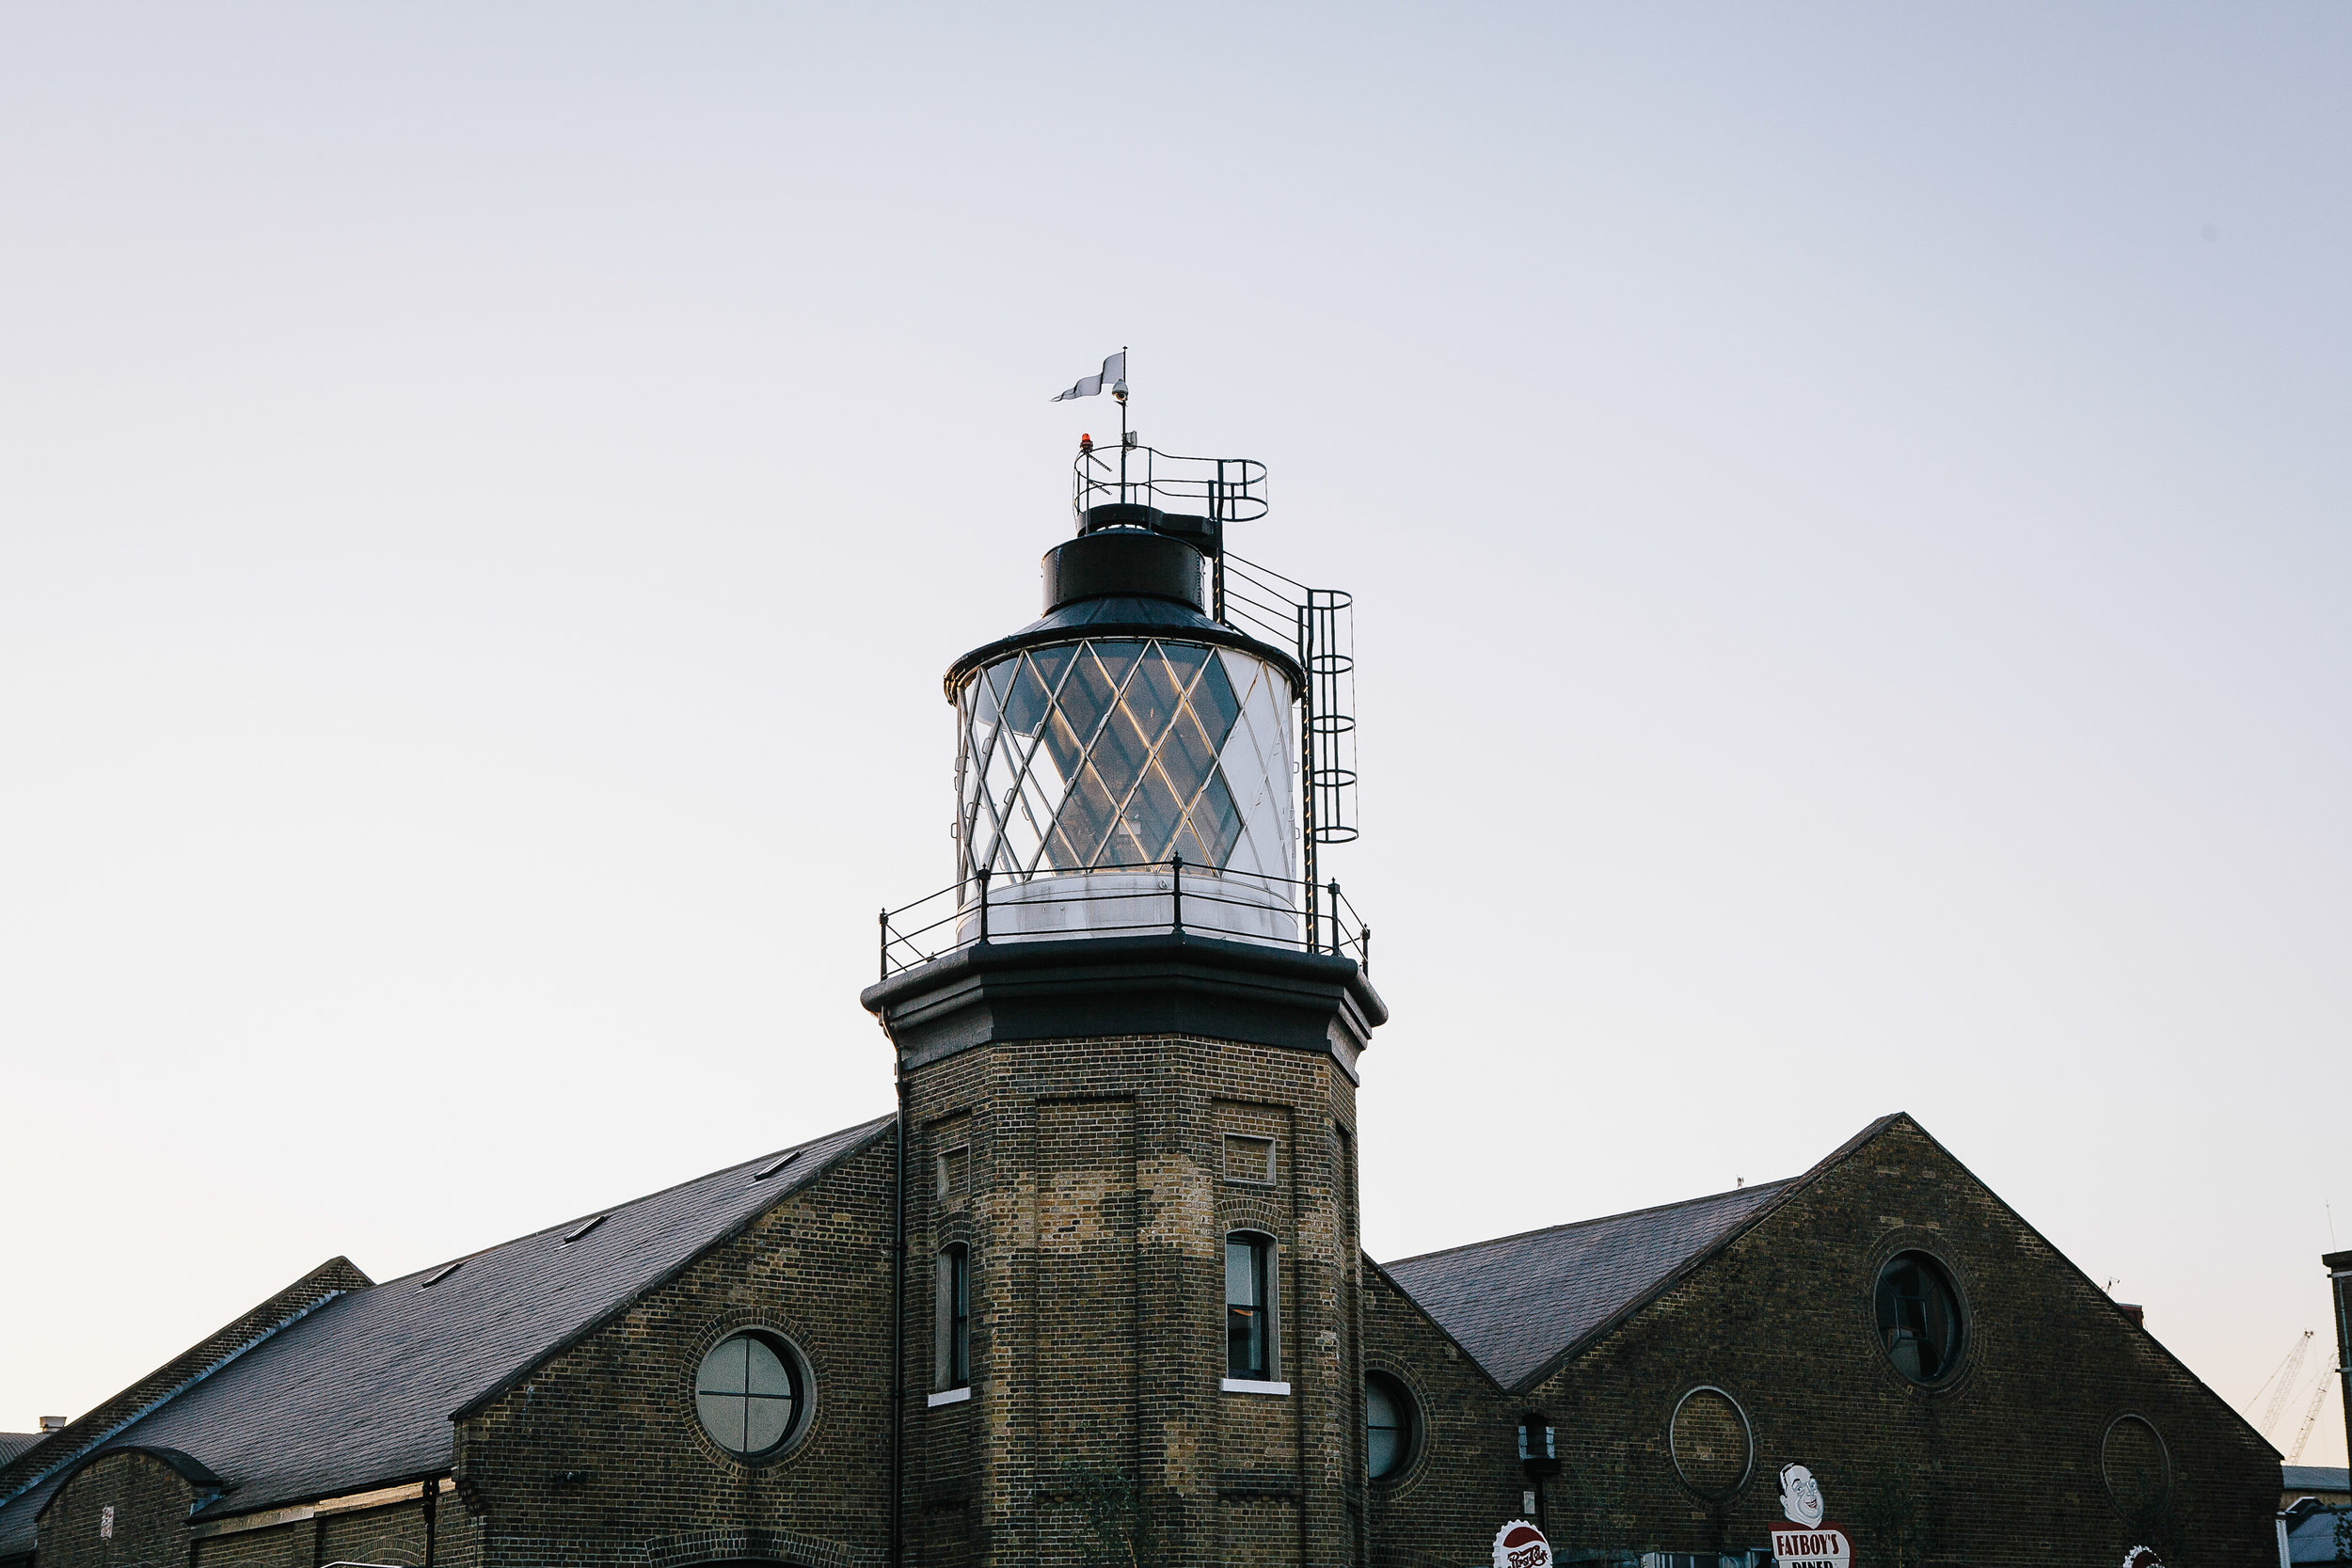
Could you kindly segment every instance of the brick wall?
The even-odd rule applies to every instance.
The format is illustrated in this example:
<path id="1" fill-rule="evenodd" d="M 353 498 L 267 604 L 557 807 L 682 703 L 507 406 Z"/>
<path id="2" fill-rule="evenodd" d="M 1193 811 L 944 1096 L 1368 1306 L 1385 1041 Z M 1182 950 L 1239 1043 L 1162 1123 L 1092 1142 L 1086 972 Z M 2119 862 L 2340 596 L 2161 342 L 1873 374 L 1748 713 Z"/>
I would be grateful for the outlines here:
<path id="1" fill-rule="evenodd" d="M 199 1496 L 195 1487 L 167 1463 L 145 1452 L 129 1451 L 98 1457 L 71 1478 L 50 1501 L 40 1518 L 38 1560 L 43 1568 L 178 1568 L 189 1561 L 186 1519 Z"/>
<path id="2" fill-rule="evenodd" d="M 875 1563 L 885 1556 L 887 1524 L 890 1254 L 894 1149 L 888 1133 L 866 1145 L 580 1343 L 563 1353 L 460 1426 L 457 1475 L 480 1512 L 482 1562 L 491 1568 L 627 1563 L 650 1568 L 724 1558 L 777 1556 L 813 1564 Z M 712 1442 L 697 1418 L 692 1385 L 704 1354 L 739 1328 L 762 1328 L 787 1340 L 805 1362 L 815 1398 L 784 1452 L 761 1463 L 739 1461 Z"/>
<path id="3" fill-rule="evenodd" d="M 1779 1513 L 1776 1474 L 1783 1463 L 1804 1463 L 1821 1481 L 1831 1517 L 1853 1532 L 1858 1563 L 1900 1568 L 1909 1563 L 2027 1564 L 2119 1561 L 2131 1544 L 2153 1544 L 2172 1568 L 2273 1564 L 2277 1455 L 2003 1203 L 1908 1119 L 1899 1119 L 1799 1192 L 1732 1246 L 1523 1396 L 1486 1396 L 1448 1369 L 1434 1331 L 1383 1287 L 1368 1315 L 1372 1361 L 1403 1369 L 1424 1396 L 1430 1441 L 1413 1473 L 1378 1497 L 1375 1562 L 1456 1561 L 1472 1555 L 1516 1507 L 1523 1486 L 1512 1430 L 1522 1409 L 1540 1409 L 1558 1429 L 1563 1473 L 1544 1489 L 1546 1519 L 1556 1546 L 1601 1551 L 1716 1551 L 1763 1546 Z M 1915 1247 L 1940 1259 L 1958 1282 L 1969 1313 L 1969 1348 L 1949 1385 L 1924 1390 L 1898 1374 L 1878 1344 L 1872 1288 L 1884 1259 Z M 1730 1390 L 1755 1428 L 1755 1465 L 1746 1485 L 1726 1500 L 1701 1498 L 1677 1478 L 1667 1430 L 1677 1399 L 1702 1383 Z M 2127 1411 L 2146 1417 L 2169 1449 L 2172 1482 L 2159 1505 L 2127 1520 L 2102 1476 L 2102 1437 Z"/>
<path id="4" fill-rule="evenodd" d="M 909 1365 L 921 1369 L 908 1403 L 914 1560 L 927 1564 L 1122 1561 L 1127 1549 L 1163 1564 L 1353 1561 L 1359 1505 L 1356 1424 L 1353 1169 L 1342 1148 L 1353 1123 L 1353 1086 L 1327 1056 L 1183 1037 L 999 1043 L 975 1048 L 910 1074 L 915 1168 L 930 1173 L 945 1149 L 969 1148 L 969 1201 L 942 1206 L 928 1177 L 912 1210 Z M 1279 1377 L 1292 1385 L 1289 1396 L 1224 1392 L 1224 1234 L 1238 1227 L 1273 1235 L 1279 1256 Z M 951 1241 L 972 1248 L 972 1399 L 930 1406 L 934 1252 Z M 1226 1134 L 1263 1138 L 1273 1146 L 1273 1180 L 1228 1180 Z"/>

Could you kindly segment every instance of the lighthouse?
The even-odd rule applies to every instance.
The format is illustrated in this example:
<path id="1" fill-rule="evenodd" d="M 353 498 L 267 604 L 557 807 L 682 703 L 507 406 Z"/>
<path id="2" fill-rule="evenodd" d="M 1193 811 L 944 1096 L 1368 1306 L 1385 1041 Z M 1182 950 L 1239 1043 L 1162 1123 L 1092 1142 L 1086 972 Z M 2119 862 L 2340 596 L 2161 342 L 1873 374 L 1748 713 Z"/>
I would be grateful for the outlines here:
<path id="1" fill-rule="evenodd" d="M 881 916 L 879 980 L 862 994 L 894 1051 L 901 1108 L 897 1533 L 909 1561 L 1079 1562 L 1112 1544 L 1155 1563 L 1362 1561 L 1364 1457 L 1355 1101 L 1364 1051 L 1387 1012 L 1368 977 L 1370 932 L 1318 861 L 1319 847 L 1353 836 L 1347 600 L 1233 555 L 1228 542 L 1267 515 L 1265 466 L 1250 459 L 1178 457 L 1125 437 L 1115 447 L 1083 443 L 1073 471 L 1070 533 L 1042 553 L 1040 617 L 951 662 L 943 685 L 954 716 L 956 859 L 951 885 Z"/>

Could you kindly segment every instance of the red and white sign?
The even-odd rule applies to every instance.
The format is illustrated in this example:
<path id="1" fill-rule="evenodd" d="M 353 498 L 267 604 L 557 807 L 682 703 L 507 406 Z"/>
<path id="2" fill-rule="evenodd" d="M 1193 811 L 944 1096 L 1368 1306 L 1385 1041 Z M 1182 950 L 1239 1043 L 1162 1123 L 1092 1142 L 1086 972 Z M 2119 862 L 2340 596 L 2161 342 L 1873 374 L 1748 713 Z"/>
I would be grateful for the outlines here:
<path id="1" fill-rule="evenodd" d="M 1525 1521 L 1515 1520 L 1503 1525 L 1495 1538 L 1492 1559 L 1493 1568 L 1552 1568 L 1554 1559 L 1547 1539 L 1535 1526 Z"/>
<path id="2" fill-rule="evenodd" d="M 1772 1529 L 1772 1550 L 1777 1568 L 1851 1568 L 1851 1540 L 1841 1528 L 1826 1521 L 1809 1526 L 1791 1524 L 1776 1525 Z"/>
<path id="3" fill-rule="evenodd" d="M 1822 1491 L 1807 1466 L 1789 1463 L 1780 1470 L 1781 1498 L 1786 1522 L 1772 1528 L 1772 1550 L 1777 1568 L 1851 1568 L 1851 1542 L 1842 1528 L 1825 1520 Z"/>

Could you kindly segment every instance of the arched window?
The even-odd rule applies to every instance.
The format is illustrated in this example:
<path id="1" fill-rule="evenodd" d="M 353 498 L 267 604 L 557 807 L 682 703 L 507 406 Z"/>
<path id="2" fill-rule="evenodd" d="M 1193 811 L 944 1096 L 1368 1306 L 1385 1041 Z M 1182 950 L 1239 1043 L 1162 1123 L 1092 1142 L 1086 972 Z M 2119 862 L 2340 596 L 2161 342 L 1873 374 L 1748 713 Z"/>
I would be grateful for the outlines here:
<path id="1" fill-rule="evenodd" d="M 964 1244 L 955 1243 L 942 1249 L 936 1258 L 935 1320 L 935 1387 L 942 1391 L 967 1387 L 970 1383 L 969 1325 L 970 1311 L 969 1250 Z"/>
<path id="2" fill-rule="evenodd" d="M 1924 1252 L 1903 1252 L 1891 1259 L 1881 1271 L 1876 1289 L 1876 1316 L 1882 1342 L 1899 1373 L 1915 1383 L 1932 1383 L 1948 1375 L 1959 1362 L 1964 1326 L 1958 1294 L 1943 1266 Z"/>
<path id="3" fill-rule="evenodd" d="M 1274 1239 L 1259 1232 L 1234 1231 L 1226 1238 L 1226 1308 L 1228 1360 L 1226 1377 L 1232 1381 L 1270 1382 L 1278 1379 L 1279 1341 L 1276 1298 L 1279 1277 Z"/>
<path id="4" fill-rule="evenodd" d="M 1397 1475 L 1410 1461 L 1415 1446 L 1417 1415 L 1411 1396 L 1399 1380 L 1377 1371 L 1365 1375 L 1366 1462 L 1368 1476 L 1375 1481 Z"/>
<path id="5" fill-rule="evenodd" d="M 706 1431 L 720 1447 L 739 1458 L 758 1459 L 781 1449 L 797 1429 L 804 1403 L 801 1368 L 796 1354 L 778 1338 L 756 1330 L 729 1335 L 705 1355 L 698 1369 L 695 1386 L 697 1414 Z"/>

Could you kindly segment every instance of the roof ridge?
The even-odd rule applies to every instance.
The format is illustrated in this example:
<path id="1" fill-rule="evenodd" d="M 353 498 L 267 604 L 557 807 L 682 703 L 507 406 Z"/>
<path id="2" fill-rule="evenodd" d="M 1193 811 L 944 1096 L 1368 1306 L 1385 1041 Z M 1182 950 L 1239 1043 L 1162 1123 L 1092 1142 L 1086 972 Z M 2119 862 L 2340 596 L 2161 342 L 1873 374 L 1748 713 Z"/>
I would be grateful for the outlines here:
<path id="1" fill-rule="evenodd" d="M 590 1210 L 566 1219 L 481 1246 L 468 1253 L 428 1264 L 381 1282 L 386 1285 L 397 1284 L 526 1242 L 572 1227 L 588 1219 L 613 1214 L 747 1167 L 760 1165 L 785 1154 L 802 1151 L 832 1139 L 866 1131 L 895 1119 L 895 1112 L 724 1165 L 643 1195 Z"/>
<path id="2" fill-rule="evenodd" d="M 1635 1297 L 1571 1340 L 1519 1383 L 1518 1387 L 1532 1388 L 1566 1362 L 1584 1346 L 1612 1332 L 1696 1270 L 1773 1216 L 1789 1199 L 1822 1178 L 1896 1123 L 1906 1119 L 1918 1128 L 1917 1120 L 1899 1111 L 1878 1117 L 1797 1177 L 1784 1180 L 1771 1197 L 1677 1263 Z"/>
<path id="3" fill-rule="evenodd" d="M 341 1255 L 316 1267 L 54 1433 L 25 1449 L 0 1467 L 0 1482 L 15 1479 L 0 1495 L 0 1510 L 30 1493 L 57 1473 L 288 1327 L 345 1294 L 373 1288 L 373 1281 Z"/>
<path id="4" fill-rule="evenodd" d="M 2050 1255 L 2106 1303 L 2108 1308 L 2126 1321 L 2131 1321 L 2119 1305 L 2087 1272 L 1969 1166 L 1914 1117 L 1908 1117 L 1915 1131 L 1947 1159 L 2028 1233 L 2049 1249 Z M 2194 1384 L 2208 1392 L 2242 1428 L 2284 1461 L 2284 1456 L 2252 1420 L 2226 1399 L 2148 1329 L 2143 1322 L 2136 1323 L 2152 1346 Z M 1905 1114 L 1882 1119 L 1890 1122 Z"/>
<path id="5" fill-rule="evenodd" d="M 1799 1175 L 1767 1180 L 1680 1200 L 1549 1226 L 1469 1243 L 1390 1260 L 1382 1266 L 1391 1270 L 1403 1265 L 1514 1241 L 1576 1229 L 1617 1220 L 1625 1220 L 1758 1192 L 1802 1180 Z"/>
<path id="6" fill-rule="evenodd" d="M 453 1421 L 469 1415 L 530 1374 L 532 1370 L 572 1347 L 624 1312 L 647 1294 L 675 1278 L 717 1247 L 739 1234 L 783 1201 L 873 1142 L 882 1130 L 898 1125 L 896 1111 L 792 1147 L 804 1148 L 837 1139 L 841 1145 L 829 1159 L 797 1171 L 792 1178 L 777 1182 L 769 1199 L 706 1240 L 668 1268 L 640 1283 L 603 1312 L 580 1323 L 512 1368 L 448 1413 Z M 706 1180 L 773 1157 L 778 1151 L 721 1168 L 694 1180 Z M 690 1180 L 647 1196 L 648 1199 L 695 1184 Z M 518 1243 L 549 1233 L 555 1227 L 515 1239 Z"/>
<path id="7" fill-rule="evenodd" d="M 1380 1263 L 1359 1247 L 1360 1259 L 1402 1299 L 1406 1307 L 1464 1358 L 1478 1374 L 1486 1378 L 1489 1385 L 1501 1392 L 1508 1392 L 1478 1355 L 1468 1347 Z"/>

